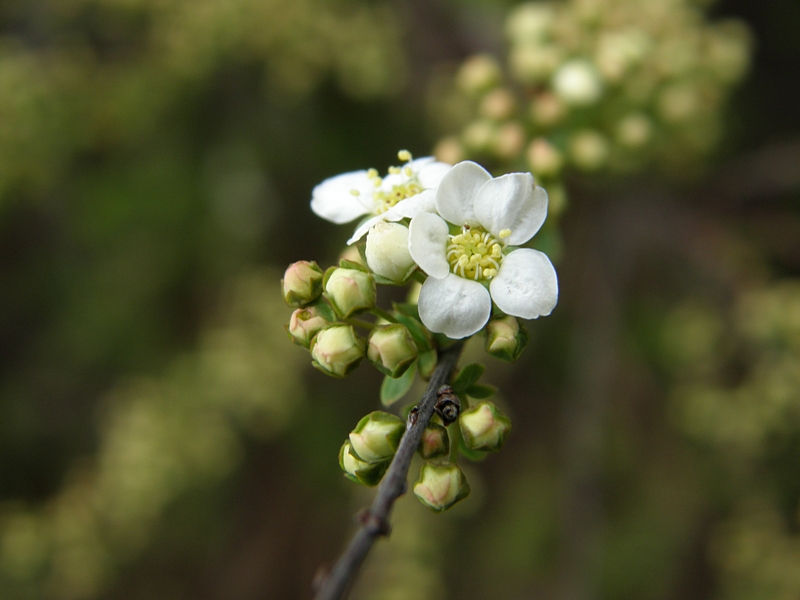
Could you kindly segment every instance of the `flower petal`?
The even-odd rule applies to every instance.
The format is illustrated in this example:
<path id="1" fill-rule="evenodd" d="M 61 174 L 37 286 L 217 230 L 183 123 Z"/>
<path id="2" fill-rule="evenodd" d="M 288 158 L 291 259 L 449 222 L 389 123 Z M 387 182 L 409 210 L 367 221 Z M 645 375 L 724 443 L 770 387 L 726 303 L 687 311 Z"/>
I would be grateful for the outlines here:
<path id="1" fill-rule="evenodd" d="M 450 271 L 446 256 L 446 247 L 449 230 L 447 224 L 438 214 L 423 212 L 412 219 L 409 226 L 409 251 L 415 262 L 432 278 L 439 279 L 446 277 Z"/>
<path id="2" fill-rule="evenodd" d="M 429 161 L 424 159 L 420 159 L 412 163 L 412 167 L 417 171 L 419 181 L 423 188 L 428 189 L 434 189 L 439 186 L 443 178 L 453 167 L 449 164 L 433 160 Z M 423 160 L 427 161 L 418 167 L 416 163 L 422 163 Z"/>
<path id="3" fill-rule="evenodd" d="M 525 243 L 539 230 L 547 215 L 547 194 L 543 188 L 535 185 L 531 173 L 511 173 L 488 181 L 479 189 L 475 202 L 475 213 L 481 225 L 504 243 L 510 245 L 519 245 Z M 511 234 L 502 239 L 499 232 L 510 230 Z"/>
<path id="4" fill-rule="evenodd" d="M 484 286 L 477 282 L 449 273 L 444 279 L 428 278 L 421 288 L 418 305 L 421 320 L 430 331 L 444 334 L 453 339 L 459 339 L 472 335 L 481 329 L 488 321 L 491 311 L 491 301 L 489 293 Z"/>
<path id="5" fill-rule="evenodd" d="M 385 220 L 384 215 L 378 215 L 367 219 L 360 223 L 351 237 L 346 241 L 347 245 L 351 245 L 359 240 L 376 224 Z"/>
<path id="6" fill-rule="evenodd" d="M 435 213 L 435 190 L 425 190 L 420 193 L 399 202 L 393 207 L 386 211 L 383 216 L 388 221 L 398 221 L 404 218 L 412 218 L 423 212 Z"/>
<path id="7" fill-rule="evenodd" d="M 347 223 L 363 215 L 373 212 L 373 205 L 372 192 L 374 188 L 372 182 L 367 176 L 367 171 L 361 170 L 342 174 L 325 180 L 314 188 L 312 192 L 311 208 L 318 216 L 338 224 Z M 352 190 L 358 191 L 360 195 L 353 195 Z"/>
<path id="8" fill-rule="evenodd" d="M 530 319 L 549 315 L 556 305 L 558 297 L 558 285 L 556 272 L 548 257 L 543 253 L 532 249 L 522 248 L 513 251 L 504 257 L 498 273 L 490 282 L 490 290 L 492 299 L 500 310 L 509 315 Z"/>
<path id="9" fill-rule="evenodd" d="M 427 212 L 431 213 L 435 212 L 435 190 L 424 190 L 424 191 L 399 202 L 393 207 L 381 214 L 366 220 L 358 226 L 353 235 L 347 242 L 348 245 L 353 244 L 360 239 L 376 224 L 383 221 L 395 222 L 407 218 L 412 218 L 423 212 Z"/>
<path id="10" fill-rule="evenodd" d="M 473 208 L 475 198 L 480 188 L 491 179 L 491 175 L 479 165 L 470 161 L 462 161 L 453 167 L 442 179 L 436 192 L 436 208 L 440 215 L 449 222 L 460 226 L 466 224 L 478 226 L 479 222 Z"/>

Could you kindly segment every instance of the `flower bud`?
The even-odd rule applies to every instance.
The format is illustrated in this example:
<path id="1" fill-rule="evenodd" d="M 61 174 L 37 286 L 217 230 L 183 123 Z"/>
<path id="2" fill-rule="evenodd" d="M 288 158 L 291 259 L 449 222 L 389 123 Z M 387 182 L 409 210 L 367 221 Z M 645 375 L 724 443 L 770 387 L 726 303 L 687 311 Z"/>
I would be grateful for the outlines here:
<path id="1" fill-rule="evenodd" d="M 491 320 L 485 327 L 485 349 L 488 354 L 507 362 L 513 362 L 517 360 L 528 343 L 528 335 L 524 328 L 519 322 L 517 318 L 511 315 Z"/>
<path id="2" fill-rule="evenodd" d="M 565 63 L 554 73 L 552 84 L 556 93 L 566 104 L 574 106 L 588 106 L 593 104 L 601 98 L 603 91 L 601 78 L 595 67 L 588 61 L 581 59 L 575 59 Z"/>
<path id="3" fill-rule="evenodd" d="M 416 265 L 408 250 L 408 242 L 409 230 L 406 226 L 392 222 L 378 222 L 367 234 L 365 251 L 367 264 L 372 271 L 378 275 L 397 283 L 404 281 Z"/>
<path id="4" fill-rule="evenodd" d="M 572 137 L 569 144 L 570 155 L 573 162 L 580 168 L 586 171 L 594 171 L 599 169 L 606 163 L 609 153 L 609 145 L 607 139 L 601 134 L 592 130 L 582 130 L 575 133 Z"/>
<path id="5" fill-rule="evenodd" d="M 408 328 L 401 324 L 391 324 L 377 327 L 370 333 L 368 341 L 367 357 L 377 369 L 393 378 L 398 378 L 405 372 L 418 356 L 418 349 Z"/>
<path id="6" fill-rule="evenodd" d="M 380 462 L 370 463 L 362 460 L 353 453 L 351 444 L 349 440 L 344 442 L 339 454 L 339 463 L 344 472 L 346 477 L 352 481 L 358 482 L 368 486 L 374 486 L 378 484 L 382 478 L 390 463 L 388 460 Z"/>
<path id="7" fill-rule="evenodd" d="M 338 314 L 343 318 L 348 318 L 360 312 L 369 310 L 375 306 L 376 298 L 376 285 L 373 277 L 370 273 L 352 268 L 334 267 L 325 272 L 324 285 L 325 295 L 331 303 Z"/>
<path id="8" fill-rule="evenodd" d="M 477 55 L 469 58 L 462 64 L 456 76 L 456 83 L 462 90 L 469 94 L 477 94 L 486 91 L 499 83 L 502 78 L 502 72 L 501 68 L 493 57 L 488 55 Z"/>
<path id="9" fill-rule="evenodd" d="M 323 272 L 314 261 L 298 261 L 288 267 L 281 282 L 283 295 L 286 304 L 292 307 L 302 307 L 314 301 L 321 295 L 322 287 Z"/>
<path id="10" fill-rule="evenodd" d="M 365 354 L 363 341 L 357 335 L 351 325 L 337 323 L 325 327 L 319 331 L 313 339 L 310 347 L 313 365 L 324 373 L 337 377 L 343 377 L 352 371 L 359 363 Z"/>
<path id="11" fill-rule="evenodd" d="M 431 463 L 425 463 L 421 470 L 419 479 L 414 486 L 414 493 L 421 502 L 436 512 L 442 512 L 469 494 L 470 488 L 462 471 L 457 465 L 439 465 Z"/>
<path id="12" fill-rule="evenodd" d="M 321 302 L 302 308 L 295 309 L 286 328 L 295 343 L 309 349 L 313 337 L 325 326 L 335 321 L 335 316 L 329 306 L 324 303 Z"/>
<path id="13" fill-rule="evenodd" d="M 419 453 L 423 459 L 431 459 L 449 455 L 450 450 L 449 439 L 447 429 L 443 426 L 436 423 L 430 422 L 423 431 L 419 447 Z"/>
<path id="14" fill-rule="evenodd" d="M 353 453 L 360 459 L 370 463 L 388 460 L 394 456 L 405 429 L 405 423 L 397 417 L 388 413 L 380 411 L 374 411 L 361 419 L 354 430 L 349 434 L 349 438 Z"/>
<path id="15" fill-rule="evenodd" d="M 504 414 L 491 402 L 484 401 L 462 413 L 459 419 L 459 423 L 465 446 L 472 450 L 495 452 L 501 448 L 511 428 L 510 419 Z"/>
<path id="16" fill-rule="evenodd" d="M 554 177 L 559 174 L 563 165 L 563 156 L 551 143 L 544 138 L 540 137 L 533 140 L 528 147 L 527 152 L 527 159 L 531 168 L 531 172 L 537 177 Z"/>

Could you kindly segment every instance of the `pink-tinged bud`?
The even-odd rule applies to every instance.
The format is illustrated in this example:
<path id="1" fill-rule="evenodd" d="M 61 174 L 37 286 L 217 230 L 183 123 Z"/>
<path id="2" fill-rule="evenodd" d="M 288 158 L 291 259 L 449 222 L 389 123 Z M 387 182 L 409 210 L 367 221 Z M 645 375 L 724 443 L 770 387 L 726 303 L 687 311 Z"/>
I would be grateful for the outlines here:
<path id="1" fill-rule="evenodd" d="M 392 324 L 376 327 L 370 334 L 368 340 L 367 357 L 377 369 L 393 378 L 398 378 L 406 371 L 418 356 L 418 349 L 408 328 L 401 324 Z"/>
<path id="2" fill-rule="evenodd" d="M 303 261 L 298 261 L 288 267 L 281 282 L 283 295 L 286 304 L 292 307 L 302 307 L 316 300 L 322 293 L 323 272 L 315 262 Z"/>
<path id="3" fill-rule="evenodd" d="M 513 362 L 517 360 L 529 342 L 528 334 L 516 317 L 506 316 L 489 321 L 485 328 L 485 349 L 488 354 L 507 362 Z"/>
<path id="4" fill-rule="evenodd" d="M 381 462 L 370 463 L 362 460 L 353 453 L 350 441 L 348 440 L 344 442 L 339 454 L 339 463 L 344 472 L 345 476 L 352 481 L 360 483 L 369 486 L 374 486 L 378 484 L 387 470 L 390 461 L 386 460 Z"/>
<path id="5" fill-rule="evenodd" d="M 456 464 L 440 465 L 432 463 L 425 463 L 421 470 L 419 479 L 414 486 L 414 493 L 421 502 L 436 512 L 444 511 L 469 494 L 470 488 L 461 469 Z"/>
<path id="6" fill-rule="evenodd" d="M 374 308 L 376 301 L 376 285 L 373 276 L 367 272 L 352 268 L 334 267 L 326 271 L 323 283 L 324 293 L 338 314 L 343 318 L 348 318 L 354 315 Z"/>
<path id="7" fill-rule="evenodd" d="M 491 402 L 484 401 L 462 413 L 459 419 L 459 423 L 464 443 L 466 447 L 472 450 L 495 452 L 499 451 L 508 435 L 511 427 L 510 419 L 504 414 Z"/>
<path id="8" fill-rule="evenodd" d="M 349 438 L 353 453 L 361 460 L 369 463 L 385 461 L 393 457 L 405 430 L 405 423 L 397 417 L 388 413 L 380 411 L 375 411 L 362 418 L 355 429 L 349 434 Z"/>
<path id="9" fill-rule="evenodd" d="M 304 347 L 309 348 L 313 338 L 322 328 L 336 320 L 331 308 L 323 303 L 317 303 L 303 308 L 299 308 L 294 311 L 287 326 L 287 330 L 295 343 Z"/>
<path id="10" fill-rule="evenodd" d="M 320 370 L 329 375 L 336 377 L 343 377 L 352 371 L 359 363 L 365 354 L 363 341 L 356 334 L 352 326 L 338 323 L 326 326 L 321 329 L 312 340 L 310 347 L 313 365 Z"/>
<path id="11" fill-rule="evenodd" d="M 423 431 L 419 447 L 419 452 L 421 457 L 426 460 L 446 456 L 449 454 L 450 449 L 448 432 L 444 426 L 431 422 Z"/>

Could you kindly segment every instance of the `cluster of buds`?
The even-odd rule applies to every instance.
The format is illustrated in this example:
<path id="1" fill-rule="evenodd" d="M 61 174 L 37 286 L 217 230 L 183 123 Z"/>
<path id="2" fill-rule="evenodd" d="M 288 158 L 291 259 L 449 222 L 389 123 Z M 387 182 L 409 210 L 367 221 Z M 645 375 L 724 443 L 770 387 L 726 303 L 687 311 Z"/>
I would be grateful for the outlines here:
<path id="1" fill-rule="evenodd" d="M 511 363 L 519 358 L 529 339 L 520 320 L 549 315 L 557 303 L 558 289 L 556 271 L 545 253 L 524 246 L 545 223 L 548 195 L 529 173 L 512 173 L 495 178 L 477 163 L 465 161 L 454 166 L 428 158 L 413 160 L 408 151 L 397 154 L 406 166 L 392 167 L 384 179 L 373 169 L 332 176 L 313 189 L 311 207 L 319 216 L 340 224 L 362 218 L 349 241 L 348 257 L 324 272 L 315 262 L 299 261 L 289 266 L 281 283 L 284 301 L 294 309 L 286 329 L 294 342 L 310 352 L 313 366 L 329 376 L 345 377 L 365 359 L 384 375 L 380 400 L 387 407 L 406 395 L 417 377 L 431 379 L 441 352 L 456 340 L 484 333 L 486 353 Z M 413 490 L 420 501 L 435 511 L 443 511 L 469 494 L 469 486 L 457 458 L 479 459 L 503 446 L 511 421 L 487 400 L 469 408 L 469 400 L 484 400 L 494 393 L 493 387 L 477 383 L 484 367 L 474 364 L 464 367 L 450 385 L 440 388 L 434 415 L 423 431 L 417 451 L 425 462 Z M 362 418 L 340 448 L 339 463 L 347 479 L 370 486 L 380 483 L 408 426 L 397 416 L 378 410 Z M 411 286 L 407 303 L 394 303 L 389 311 L 377 306 L 377 285 Z M 415 425 L 416 410 L 408 415 L 409 426 Z"/>
<path id="2" fill-rule="evenodd" d="M 448 385 L 440 389 L 435 415 L 424 431 L 418 450 L 419 454 L 425 461 L 413 490 L 420 502 L 436 512 L 444 511 L 468 495 L 470 488 L 465 475 L 456 461 L 460 455 L 470 459 L 479 459 L 489 452 L 498 452 L 506 440 L 511 426 L 510 419 L 491 402 L 484 401 L 462 412 L 461 403 Z M 448 430 L 451 426 L 458 442 L 458 446 L 452 447 Z"/>
<path id="3" fill-rule="evenodd" d="M 453 93 L 441 105 L 451 109 L 441 115 L 458 133 L 441 141 L 435 154 L 442 160 L 458 160 L 476 156 L 505 168 L 526 164 L 536 177 L 545 182 L 551 195 L 551 214 L 559 211 L 560 174 L 566 167 L 589 172 L 604 170 L 628 172 L 654 160 L 667 167 L 682 166 L 711 149 L 719 138 L 721 110 L 731 87 L 742 79 L 749 65 L 751 43 L 748 29 L 741 21 L 704 22 L 692 0 L 658 3 L 647 0 L 568 0 L 564 2 L 531 2 L 518 5 L 509 15 L 505 26 L 510 47 L 506 66 L 484 54 L 467 59 L 455 77 Z M 452 122 L 453 103 L 462 107 L 463 121 Z"/>
<path id="4" fill-rule="evenodd" d="M 420 351 L 417 343 L 406 325 L 399 323 L 383 325 L 362 324 L 372 328 L 366 341 L 356 332 L 352 318 L 360 314 L 376 309 L 376 283 L 373 274 L 358 263 L 343 260 L 338 267 L 333 267 L 324 272 L 314 262 L 299 261 L 289 266 L 282 281 L 283 298 L 288 305 L 295 308 L 286 327 L 292 341 L 310 351 L 313 365 L 321 371 L 335 377 L 342 377 L 354 370 L 365 356 L 382 372 L 393 378 L 401 377 L 416 360 Z"/>
<path id="5" fill-rule="evenodd" d="M 405 429 L 405 425 L 402 420 L 395 416 L 381 411 L 375 411 L 362 418 L 341 447 L 339 455 L 339 463 L 346 477 L 351 480 L 369 486 L 377 485 L 380 481 L 394 456 Z"/>

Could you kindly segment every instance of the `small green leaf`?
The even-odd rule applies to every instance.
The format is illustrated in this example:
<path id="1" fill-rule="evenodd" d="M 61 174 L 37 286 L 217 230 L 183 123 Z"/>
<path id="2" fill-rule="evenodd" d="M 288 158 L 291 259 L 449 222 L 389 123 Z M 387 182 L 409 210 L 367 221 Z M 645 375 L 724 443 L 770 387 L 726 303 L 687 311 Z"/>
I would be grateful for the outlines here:
<path id="1" fill-rule="evenodd" d="M 474 384 L 480 379 L 485 369 L 484 365 L 477 363 L 471 363 L 462 368 L 452 384 L 454 392 L 458 395 L 462 395 Z"/>
<path id="2" fill-rule="evenodd" d="M 491 397 L 497 392 L 497 387 L 491 385 L 475 383 L 466 390 L 466 395 L 477 400 L 483 400 Z"/>
<path id="3" fill-rule="evenodd" d="M 385 376 L 381 386 L 380 395 L 381 401 L 384 406 L 389 406 L 403 397 L 409 390 L 414 382 L 417 369 L 417 364 L 415 361 L 400 378 L 394 378 Z"/>
<path id="4" fill-rule="evenodd" d="M 393 303 L 394 310 L 401 314 L 411 317 L 415 319 L 419 320 L 418 304 L 412 303 L 397 303 Z"/>
<path id="5" fill-rule="evenodd" d="M 435 368 L 438 361 L 437 353 L 435 349 L 431 349 L 431 350 L 421 353 L 418 358 L 418 364 L 420 376 L 423 380 L 429 380 Z"/>

